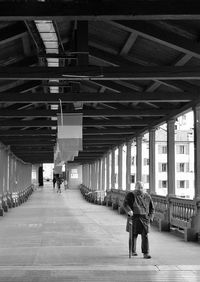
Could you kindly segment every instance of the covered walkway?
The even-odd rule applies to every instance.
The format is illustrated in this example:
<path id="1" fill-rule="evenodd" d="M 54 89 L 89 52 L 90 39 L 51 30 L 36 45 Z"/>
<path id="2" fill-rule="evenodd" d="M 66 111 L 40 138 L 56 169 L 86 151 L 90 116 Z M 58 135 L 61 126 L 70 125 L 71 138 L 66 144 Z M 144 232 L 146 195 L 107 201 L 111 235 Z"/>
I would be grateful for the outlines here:
<path id="1" fill-rule="evenodd" d="M 129 259 L 127 243 L 128 235 L 125 231 L 126 220 L 124 215 L 120 215 L 115 211 L 108 207 L 89 203 L 84 200 L 79 190 L 68 190 L 58 194 L 53 189 L 50 182 L 42 188 L 38 188 L 24 204 L 8 212 L 5 216 L 0 218 L 1 223 L 0 236 L 0 282 L 39 282 L 44 281 L 53 282 L 68 281 L 72 282 L 77 281 L 115 281 L 166 281 L 200 281 L 200 244 L 192 242 L 184 242 L 182 238 L 164 232 L 160 233 L 156 228 L 152 227 L 150 236 L 152 260 L 144 260 L 138 247 L 139 256 Z"/>

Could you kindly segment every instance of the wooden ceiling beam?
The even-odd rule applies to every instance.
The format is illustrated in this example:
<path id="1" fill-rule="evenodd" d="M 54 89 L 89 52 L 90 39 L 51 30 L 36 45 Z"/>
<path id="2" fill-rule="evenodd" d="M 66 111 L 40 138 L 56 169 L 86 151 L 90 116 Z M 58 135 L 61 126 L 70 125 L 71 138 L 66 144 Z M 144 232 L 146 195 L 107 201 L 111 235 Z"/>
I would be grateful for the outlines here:
<path id="1" fill-rule="evenodd" d="M 127 1 L 124 4 L 124 1 L 118 0 L 114 5 L 112 1 L 90 1 L 82 3 L 78 1 L 68 1 L 55 3 L 47 2 L 22 2 L 24 3 L 6 1 L 0 3 L 0 21 L 37 20 L 55 20 L 67 18 L 69 20 L 114 20 L 118 19 L 145 20 L 192 20 L 200 18 L 199 11 L 200 6 L 198 1 L 191 1 L 181 0 L 181 6 L 179 2 L 169 1 L 165 2 L 161 1 L 152 1 L 149 3 L 146 1 Z"/>
<path id="2" fill-rule="evenodd" d="M 117 93 L 99 93 L 95 92 L 93 93 L 89 93 L 83 92 L 78 94 L 58 93 L 45 93 L 41 92 L 35 93 L 17 93 L 7 92 L 1 93 L 0 98 L 0 103 L 50 103 L 59 103 L 59 99 L 64 103 L 70 103 L 79 101 L 85 103 L 93 103 L 97 102 L 101 103 L 132 102 L 187 102 L 192 100 L 199 99 L 199 93 L 194 91 L 180 92 L 167 92 L 159 91 L 151 93 L 149 92 L 139 92 L 132 90 L 134 91 L 129 91 Z M 53 111 L 48 110 L 44 112 L 46 116 L 53 115 Z M 38 113 L 31 110 L 26 110 L 27 114 L 32 111 L 33 116 Z M 40 116 L 44 116 L 41 112 Z M 18 114 L 19 116 L 21 111 L 20 110 Z M 9 111 L 7 114 L 9 115 Z"/>
<path id="3" fill-rule="evenodd" d="M 129 32 L 133 32 L 133 31 L 137 34 L 150 40 L 176 50 L 177 51 L 182 52 L 191 56 L 199 59 L 200 57 L 199 44 L 196 44 L 184 37 L 178 34 L 176 34 L 166 30 L 167 29 L 162 29 L 150 23 L 146 24 L 146 22 L 138 21 L 118 21 L 120 22 L 111 23 L 114 25 L 119 27 L 120 28 L 128 30 Z"/>
<path id="4" fill-rule="evenodd" d="M 56 127 L 57 125 L 57 121 L 47 120 L 31 120 L 27 121 L 23 120 L 4 120 L 0 122 L 0 127 L 33 127 Z"/>
<path id="5" fill-rule="evenodd" d="M 53 136 L 57 134 L 57 130 L 48 129 L 42 130 L 15 130 L 9 129 L 11 130 L 0 130 L 0 136 Z"/>
<path id="6" fill-rule="evenodd" d="M 137 132 L 135 131 L 137 131 L 135 127 L 133 128 L 115 128 L 103 129 L 99 130 L 99 129 L 88 128 L 84 130 L 83 129 L 83 134 L 84 136 L 89 135 L 95 135 L 112 134 L 117 134 L 115 135 L 122 134 L 133 134 Z M 1 131 L 0 134 L 1 136 Z"/>
<path id="7" fill-rule="evenodd" d="M 56 67 L 58 68 L 50 67 L 0 67 L 0 79 L 7 80 L 47 80 L 52 79 L 67 80 L 71 81 L 74 80 L 78 81 L 91 80 L 97 81 L 102 80 L 153 80 L 157 79 L 166 80 L 200 80 L 200 73 L 199 66 L 159 66 L 154 67 L 150 66 L 118 67 L 101 67 L 92 66 L 84 67 L 78 66 L 80 67 Z"/>
<path id="8" fill-rule="evenodd" d="M 21 38 L 25 36 L 27 36 L 28 33 L 26 28 L 23 22 L 18 22 L 0 29 L 0 44 L 5 44 L 17 39 Z"/>
<path id="9" fill-rule="evenodd" d="M 130 119 L 123 120 L 121 119 L 117 119 L 113 118 L 115 119 L 103 120 L 105 119 L 99 120 L 93 120 L 95 119 L 87 120 L 89 119 L 84 120 L 84 122 L 83 126 L 86 127 L 96 127 L 101 126 L 99 127 L 110 126 L 146 126 L 149 124 L 150 120 L 143 120 L 134 118 Z M 21 128 L 26 127 L 40 127 L 38 128 L 47 127 L 57 127 L 57 121 L 47 120 L 28 120 L 30 121 L 24 120 L 2 120 L 0 123 L 0 128 L 3 127 L 14 127 L 12 128 L 19 127 Z"/>
<path id="10" fill-rule="evenodd" d="M 38 136 L 56 136 L 57 132 L 56 130 L 13 130 L 9 129 L 11 130 L 1 130 L 0 132 L 0 136 L 33 136 L 31 137 Z M 113 134 L 117 134 L 115 135 L 122 134 L 133 134 L 136 132 L 136 128 L 123 128 L 107 129 L 103 129 L 99 130 L 97 129 L 89 128 L 83 130 L 83 134 L 84 136 L 89 135 L 94 135 Z"/>
<path id="11" fill-rule="evenodd" d="M 118 117 L 139 116 L 164 116 L 170 112 L 170 110 L 166 109 L 127 109 L 122 110 L 118 109 L 117 110 L 107 109 L 98 109 L 96 110 L 88 110 L 68 112 L 63 112 L 64 114 L 83 113 L 83 117 L 85 118 L 90 117 L 100 117 L 104 116 L 109 117 Z M 0 113 L 0 117 L 52 117 L 56 117 L 58 113 L 58 111 L 50 110 L 1 110 Z"/>
<path id="12" fill-rule="evenodd" d="M 97 57 L 101 59 L 106 58 L 106 60 L 117 65 L 121 66 L 125 65 L 128 66 L 134 65 L 139 66 L 138 62 L 133 63 L 124 57 L 123 58 L 116 55 L 110 54 L 102 50 L 92 47 L 90 50 L 91 55 Z M 175 91 L 180 90 L 188 91 L 198 89 L 195 86 L 184 81 L 169 81 L 163 80 L 165 81 L 158 80 L 154 80 L 155 83 L 165 85 L 175 90 Z M 110 81 L 101 81 L 99 83 L 109 89 L 113 90 L 117 90 L 118 92 L 122 91 L 123 93 L 124 89 L 122 89 L 121 85 L 114 83 Z M 185 55 L 174 65 L 177 66 L 181 66 L 181 61 L 183 66 L 184 64 L 182 63 L 189 59 L 190 55 Z M 130 84 L 135 88 L 135 90 L 140 92 L 142 91 L 136 88 L 140 88 L 138 86 L 134 84 L 135 85 Z M 151 63 L 149 62 L 145 62 L 143 66 L 151 65 Z M 119 82 L 122 83 L 122 81 Z"/>

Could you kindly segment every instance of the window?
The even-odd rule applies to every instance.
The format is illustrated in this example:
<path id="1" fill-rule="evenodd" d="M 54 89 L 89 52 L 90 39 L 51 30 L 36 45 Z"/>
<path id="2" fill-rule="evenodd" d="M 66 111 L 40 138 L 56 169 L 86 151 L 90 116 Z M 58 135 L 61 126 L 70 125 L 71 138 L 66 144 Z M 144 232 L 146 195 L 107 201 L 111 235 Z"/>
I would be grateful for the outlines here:
<path id="1" fill-rule="evenodd" d="M 189 188 L 189 180 L 178 180 L 177 183 L 177 188 L 184 189 L 185 188 Z"/>
<path id="2" fill-rule="evenodd" d="M 168 181 L 164 180 L 162 182 L 162 188 L 167 188 L 167 182 Z"/>
<path id="3" fill-rule="evenodd" d="M 179 164 L 180 172 L 184 172 L 185 170 L 185 164 L 183 163 L 181 163 Z"/>
<path id="4" fill-rule="evenodd" d="M 161 166 L 162 164 L 162 169 L 161 167 L 162 172 L 166 172 L 167 170 L 167 163 L 162 163 Z"/>
<path id="5" fill-rule="evenodd" d="M 179 152 L 180 154 L 184 154 L 185 153 L 185 149 L 184 145 L 180 145 L 179 148 Z"/>
<path id="6" fill-rule="evenodd" d="M 159 188 L 167 188 L 167 180 L 159 180 Z"/>
<path id="7" fill-rule="evenodd" d="M 167 163 L 160 163 L 158 164 L 159 166 L 159 172 L 167 172 Z"/>
<path id="8" fill-rule="evenodd" d="M 158 153 L 161 154 L 167 154 L 167 146 L 165 145 L 159 145 L 158 148 Z"/>
<path id="9" fill-rule="evenodd" d="M 130 176 L 131 178 L 131 183 L 135 183 L 135 174 Z"/>
<path id="10" fill-rule="evenodd" d="M 177 166 L 177 172 L 189 172 L 189 163 L 177 163 L 176 168 Z"/>
<path id="11" fill-rule="evenodd" d="M 189 154 L 189 148 L 188 144 L 186 145 L 177 145 L 176 150 L 177 150 L 177 154 Z"/>

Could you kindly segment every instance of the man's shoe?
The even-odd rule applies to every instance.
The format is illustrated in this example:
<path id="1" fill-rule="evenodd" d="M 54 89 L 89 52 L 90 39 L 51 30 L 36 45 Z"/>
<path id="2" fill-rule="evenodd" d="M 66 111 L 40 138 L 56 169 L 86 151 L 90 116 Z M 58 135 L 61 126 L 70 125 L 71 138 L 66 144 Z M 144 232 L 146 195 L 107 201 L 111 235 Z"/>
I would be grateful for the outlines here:
<path id="1" fill-rule="evenodd" d="M 137 256 L 138 254 L 136 252 L 132 252 L 132 256 Z"/>
<path id="2" fill-rule="evenodd" d="M 145 254 L 143 255 L 144 259 L 151 259 L 151 256 L 149 254 Z"/>

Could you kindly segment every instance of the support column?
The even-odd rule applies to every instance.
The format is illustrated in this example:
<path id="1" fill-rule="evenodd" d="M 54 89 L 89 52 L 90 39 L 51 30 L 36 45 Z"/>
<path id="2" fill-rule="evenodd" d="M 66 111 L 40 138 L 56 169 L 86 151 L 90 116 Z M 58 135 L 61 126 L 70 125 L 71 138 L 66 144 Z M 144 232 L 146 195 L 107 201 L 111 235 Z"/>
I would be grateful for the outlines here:
<path id="1" fill-rule="evenodd" d="M 142 136 L 138 136 L 136 139 L 136 146 L 137 150 L 136 157 L 136 181 L 142 181 Z"/>
<path id="2" fill-rule="evenodd" d="M 194 155 L 195 179 L 195 199 L 199 199 L 200 201 L 200 104 L 194 108 Z"/>
<path id="3" fill-rule="evenodd" d="M 39 167 L 39 172 L 38 170 L 39 176 L 38 174 L 39 180 L 38 178 L 39 186 L 43 186 L 43 167 L 42 163 Z"/>
<path id="4" fill-rule="evenodd" d="M 105 165 L 106 158 L 104 157 L 103 157 L 102 164 L 102 185 L 101 190 L 105 191 L 105 167 L 106 163 Z"/>
<path id="5" fill-rule="evenodd" d="M 118 189 L 122 190 L 122 154 L 123 146 L 121 145 L 119 146 L 118 161 Z"/>
<path id="6" fill-rule="evenodd" d="M 115 188 L 115 151 L 116 150 L 112 149 L 111 158 L 111 189 Z"/>
<path id="7" fill-rule="evenodd" d="M 82 168 L 82 182 L 84 186 L 85 184 L 85 165 L 83 165 Z"/>
<path id="8" fill-rule="evenodd" d="M 167 188 L 168 186 L 168 196 L 175 196 L 175 134 L 174 129 L 175 121 L 176 120 L 172 119 L 168 121 L 167 125 L 167 169 L 168 183 Z"/>
<path id="9" fill-rule="evenodd" d="M 102 180 L 101 179 L 102 171 L 101 160 L 98 160 L 97 164 L 97 168 L 98 180 L 98 184 L 97 189 L 100 190 L 101 190 L 101 186 Z"/>
<path id="10" fill-rule="evenodd" d="M 106 167 L 107 171 L 106 178 L 106 190 L 109 190 L 109 184 L 110 180 L 109 182 L 110 173 L 110 169 L 109 156 L 109 152 L 106 156 L 106 160 L 107 166 Z"/>
<path id="11" fill-rule="evenodd" d="M 132 141 L 128 141 L 126 145 L 127 145 L 126 160 L 126 190 L 130 190 L 131 184 L 131 149 Z"/>
<path id="12" fill-rule="evenodd" d="M 94 178 L 95 180 L 95 163 L 92 163 L 91 166 L 91 189 L 94 190 L 95 183 Z"/>
<path id="13" fill-rule="evenodd" d="M 155 187 L 156 189 L 155 180 L 155 174 L 156 176 L 155 167 L 155 129 L 151 129 L 149 132 L 149 192 L 152 194 L 156 194 Z"/>
<path id="14" fill-rule="evenodd" d="M 194 198 L 196 205 L 196 214 L 194 218 L 193 219 L 192 225 L 193 229 L 192 228 L 193 233 L 192 235 L 200 234 L 200 104 L 199 104 L 195 106 L 193 110 L 194 112 L 194 161 L 195 181 L 195 193 Z"/>

